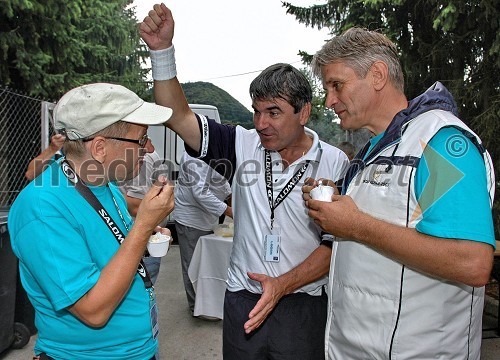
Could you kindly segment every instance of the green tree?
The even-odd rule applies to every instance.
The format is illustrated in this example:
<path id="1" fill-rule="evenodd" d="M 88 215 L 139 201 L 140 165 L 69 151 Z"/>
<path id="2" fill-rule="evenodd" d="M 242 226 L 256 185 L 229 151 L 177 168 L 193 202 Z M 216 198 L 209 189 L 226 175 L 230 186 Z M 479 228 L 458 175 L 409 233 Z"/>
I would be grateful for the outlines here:
<path id="1" fill-rule="evenodd" d="M 147 70 L 140 67 L 149 54 L 141 44 L 137 28 L 137 22 L 133 9 L 127 7 L 133 0 L 76 0 L 72 1 L 52 0 L 41 1 L 21 0 L 3 0 L 0 9 L 0 83 L 24 91 L 32 96 L 38 96 L 48 99 L 56 99 L 69 89 L 90 82 L 110 82 L 119 83 L 142 95 L 148 85 L 144 82 Z"/>
<path id="2" fill-rule="evenodd" d="M 482 139 L 493 158 L 496 173 L 500 174 L 500 99 L 500 3 L 496 0 L 462 0 L 446 1 L 432 0 L 424 1 L 402 0 L 329 0 L 326 4 L 303 8 L 284 2 L 283 6 L 300 22 L 308 26 L 320 28 L 328 27 L 332 37 L 353 26 L 359 26 L 382 31 L 398 45 L 405 76 L 405 92 L 409 98 L 415 97 L 436 81 L 441 81 L 453 94 L 458 105 L 460 118 L 472 128 Z M 496 198 L 494 208 L 497 237 L 500 229 L 500 182 L 496 182 Z M 304 62 L 310 62 L 312 55 L 301 52 Z"/>

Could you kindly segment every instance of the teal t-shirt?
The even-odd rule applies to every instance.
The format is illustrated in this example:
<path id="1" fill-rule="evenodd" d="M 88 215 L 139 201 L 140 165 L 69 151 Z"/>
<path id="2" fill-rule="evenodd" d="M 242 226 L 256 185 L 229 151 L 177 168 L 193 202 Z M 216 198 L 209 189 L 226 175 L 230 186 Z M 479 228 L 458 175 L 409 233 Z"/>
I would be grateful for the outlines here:
<path id="1" fill-rule="evenodd" d="M 414 186 L 415 193 L 422 211 L 422 218 L 415 227 L 417 231 L 436 237 L 473 240 L 490 244 L 495 247 L 495 240 L 491 209 L 486 177 L 486 171 L 483 158 L 477 148 L 459 129 L 452 127 L 446 127 L 437 132 L 427 145 L 416 171 Z M 382 132 L 371 139 L 369 152 L 383 136 Z"/>
<path id="2" fill-rule="evenodd" d="M 13 251 L 19 259 L 19 265 L 21 281 L 35 309 L 35 324 L 38 330 L 35 353 L 45 352 L 58 359 L 125 359 L 144 360 L 153 357 L 157 349 L 157 342 L 152 336 L 149 295 L 140 276 L 136 275 L 129 290 L 105 326 L 98 328 L 89 327 L 79 320 L 66 309 L 77 301 L 96 284 L 101 272 L 119 248 L 118 242 L 97 213 L 65 178 L 58 163 L 54 163 L 21 192 L 9 212 L 8 223 Z M 125 200 L 116 186 L 89 187 L 123 232 L 128 233 L 113 201 L 114 196 L 126 223 L 131 224 L 132 220 L 128 214 Z"/>

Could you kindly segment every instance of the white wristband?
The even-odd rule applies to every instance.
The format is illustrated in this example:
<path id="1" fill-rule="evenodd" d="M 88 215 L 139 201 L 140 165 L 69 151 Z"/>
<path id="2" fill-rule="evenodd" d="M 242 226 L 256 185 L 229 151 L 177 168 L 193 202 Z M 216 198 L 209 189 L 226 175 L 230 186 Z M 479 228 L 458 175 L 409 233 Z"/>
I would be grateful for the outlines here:
<path id="1" fill-rule="evenodd" d="M 154 80 L 169 80 L 177 76 L 175 60 L 175 50 L 173 45 L 167 49 L 157 50 L 150 50 L 150 54 L 152 70 L 152 76 Z"/>

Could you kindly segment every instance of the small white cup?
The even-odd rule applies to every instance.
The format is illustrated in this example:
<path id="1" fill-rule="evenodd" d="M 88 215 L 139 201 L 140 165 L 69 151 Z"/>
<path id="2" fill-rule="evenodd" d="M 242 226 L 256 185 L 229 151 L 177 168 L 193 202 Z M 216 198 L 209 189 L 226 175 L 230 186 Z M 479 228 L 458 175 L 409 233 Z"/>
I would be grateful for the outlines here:
<path id="1" fill-rule="evenodd" d="M 162 257 L 166 255 L 170 246 L 171 236 L 162 234 L 158 232 L 151 236 L 148 241 L 147 248 L 150 256 L 155 257 Z"/>
<path id="2" fill-rule="evenodd" d="M 312 199 L 317 200 L 328 202 L 332 202 L 332 196 L 334 193 L 334 188 L 330 186 L 326 185 L 320 185 L 310 190 L 310 195 Z"/>

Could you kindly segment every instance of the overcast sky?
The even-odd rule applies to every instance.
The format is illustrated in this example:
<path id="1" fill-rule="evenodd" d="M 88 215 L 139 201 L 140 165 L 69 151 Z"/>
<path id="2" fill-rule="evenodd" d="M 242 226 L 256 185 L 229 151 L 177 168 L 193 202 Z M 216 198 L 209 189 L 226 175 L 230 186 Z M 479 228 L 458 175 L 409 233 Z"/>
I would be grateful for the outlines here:
<path id="1" fill-rule="evenodd" d="M 176 51 L 178 78 L 181 83 L 200 81 L 210 82 L 225 90 L 245 106 L 251 110 L 251 103 L 248 93 L 249 84 L 261 70 L 274 63 L 283 62 L 289 63 L 299 68 L 303 67 L 298 54 L 299 50 L 304 50 L 311 54 L 315 53 L 329 37 L 327 29 L 317 30 L 298 23 L 292 15 L 286 14 L 286 9 L 280 5 L 282 0 L 171 0 L 164 2 L 172 11 L 176 25 L 174 39 Z M 135 0 L 133 4 L 136 8 L 137 20 L 142 21 L 149 11 L 158 0 Z M 297 6 L 306 6 L 325 2 L 320 0 L 287 0 Z"/>

